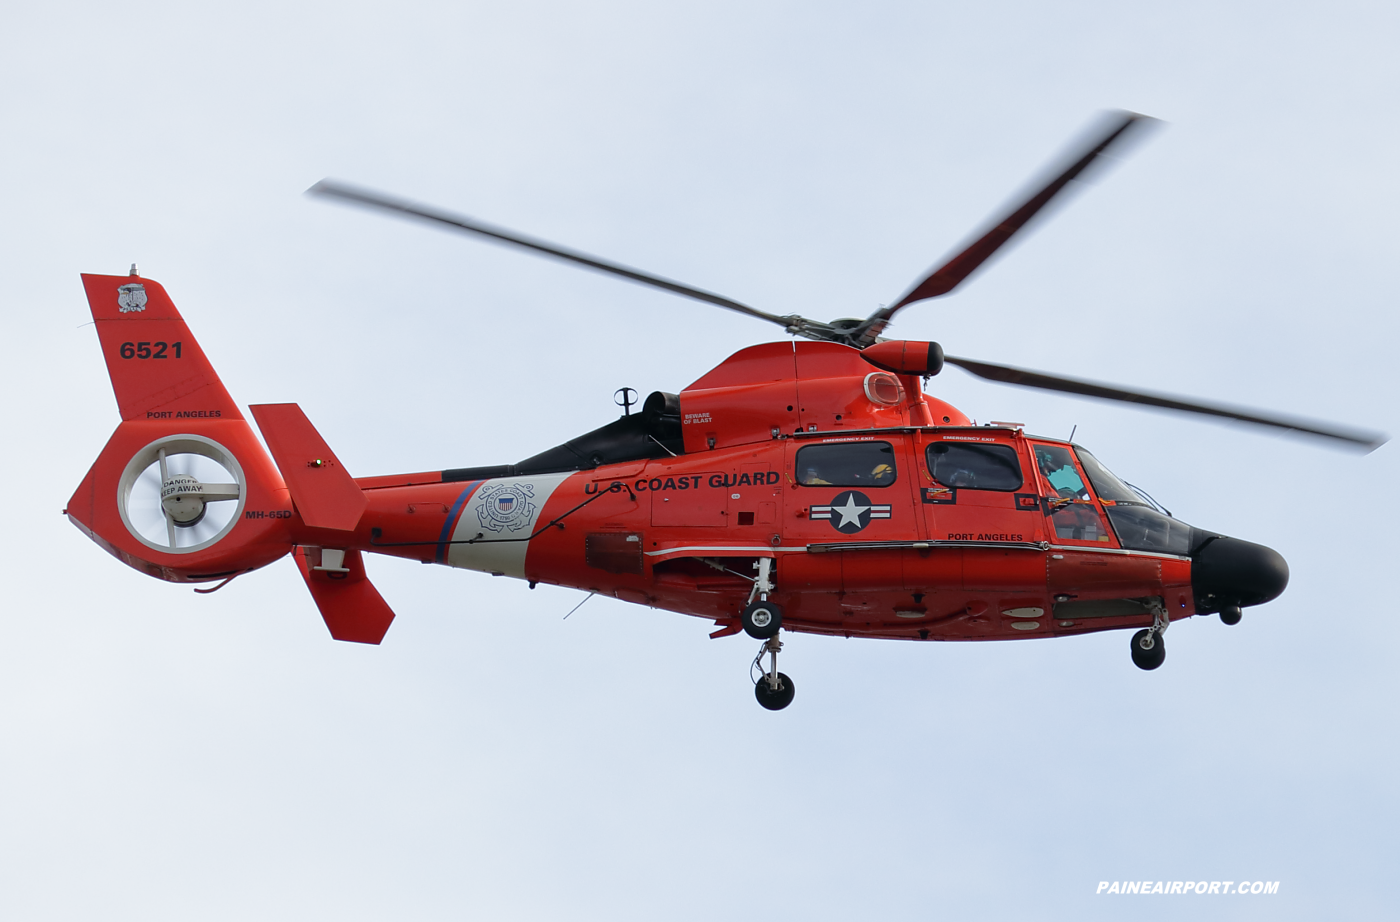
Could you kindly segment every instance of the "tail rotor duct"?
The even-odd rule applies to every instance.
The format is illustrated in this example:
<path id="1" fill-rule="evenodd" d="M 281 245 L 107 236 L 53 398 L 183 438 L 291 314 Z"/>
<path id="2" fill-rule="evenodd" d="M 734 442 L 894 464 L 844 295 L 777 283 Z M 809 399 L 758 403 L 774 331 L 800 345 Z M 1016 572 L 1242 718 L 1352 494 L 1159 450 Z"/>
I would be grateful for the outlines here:
<path id="1" fill-rule="evenodd" d="M 190 433 L 159 438 L 133 455 L 118 484 L 118 508 L 125 526 L 145 546 L 165 553 L 184 554 L 205 549 L 225 537 L 242 514 L 247 483 L 239 463 L 227 449 L 210 439 Z"/>

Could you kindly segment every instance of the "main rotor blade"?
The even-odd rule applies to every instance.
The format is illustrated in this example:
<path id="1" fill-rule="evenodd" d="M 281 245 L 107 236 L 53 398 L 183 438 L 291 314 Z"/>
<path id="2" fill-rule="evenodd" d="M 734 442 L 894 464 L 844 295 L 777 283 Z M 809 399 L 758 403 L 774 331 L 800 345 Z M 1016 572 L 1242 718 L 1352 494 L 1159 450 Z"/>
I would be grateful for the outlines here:
<path id="1" fill-rule="evenodd" d="M 896 302 L 875 314 L 859 345 L 872 344 L 897 311 L 910 304 L 949 293 L 973 273 L 1047 205 L 1069 184 L 1140 123 L 1151 123 L 1157 120 L 1136 113 L 1120 111 L 1111 113 L 1106 126 L 1091 137 L 1087 145 L 1076 149 L 1071 163 L 1032 195 L 993 226 L 914 285 Z"/>
<path id="2" fill-rule="evenodd" d="M 779 316 L 762 311 L 717 294 L 609 261 L 468 217 L 439 210 L 373 191 L 323 179 L 307 190 L 308 194 L 327 196 L 409 217 L 421 219 L 485 237 L 494 242 L 517 247 L 557 259 L 575 263 L 598 272 L 611 274 L 639 283 L 789 327 L 803 318 Z"/>
<path id="3" fill-rule="evenodd" d="M 1107 400 L 1126 402 L 1177 411 L 1220 417 L 1340 441 L 1369 453 L 1388 441 L 1388 437 L 1380 433 L 1337 426 L 1296 417 L 1261 415 L 1253 411 L 1229 406 L 1191 402 L 1167 395 L 1132 391 L 1102 384 L 952 356 L 945 356 L 945 363 L 955 365 L 976 376 L 1001 383 L 1068 393 Z"/>

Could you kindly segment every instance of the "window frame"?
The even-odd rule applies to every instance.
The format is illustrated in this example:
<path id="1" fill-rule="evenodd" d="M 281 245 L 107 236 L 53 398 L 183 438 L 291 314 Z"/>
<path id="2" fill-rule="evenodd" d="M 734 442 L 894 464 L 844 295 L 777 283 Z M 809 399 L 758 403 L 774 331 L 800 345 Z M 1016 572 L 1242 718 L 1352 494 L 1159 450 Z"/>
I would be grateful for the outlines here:
<path id="1" fill-rule="evenodd" d="M 928 476 L 939 485 L 960 491 L 967 490 L 1002 493 L 1015 493 L 1021 490 L 1027 483 L 1023 453 L 1013 444 L 1006 442 L 971 442 L 956 440 L 931 439 L 924 446 L 923 458 Z M 1010 451 L 1015 461 L 1019 480 L 1013 487 L 964 486 L 948 484 L 938 478 L 934 473 L 935 466 L 931 463 L 930 456 L 936 446 L 971 448 L 998 448 Z"/>
<path id="2" fill-rule="evenodd" d="M 1027 444 L 1034 467 L 1034 474 L 1045 498 L 1043 511 L 1047 529 L 1047 535 L 1054 544 L 1069 547 L 1105 547 L 1123 548 L 1115 528 L 1110 520 L 1093 484 L 1072 443 L 1065 443 L 1044 439 L 1036 439 Z M 1059 449 L 1065 451 L 1087 498 L 1071 500 L 1059 509 L 1052 509 L 1051 504 L 1058 495 L 1058 491 L 1041 467 L 1035 451 L 1040 447 Z M 1107 542 L 1061 535 L 1055 516 L 1073 506 L 1090 509 L 1096 518 L 1099 529 L 1108 538 Z"/>

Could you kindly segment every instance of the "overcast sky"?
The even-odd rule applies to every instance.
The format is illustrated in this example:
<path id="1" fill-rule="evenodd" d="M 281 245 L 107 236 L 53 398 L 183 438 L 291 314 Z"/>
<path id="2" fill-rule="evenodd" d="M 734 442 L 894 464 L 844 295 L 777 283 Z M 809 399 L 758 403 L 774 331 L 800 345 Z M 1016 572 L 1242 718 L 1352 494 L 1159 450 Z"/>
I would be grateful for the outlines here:
<path id="1" fill-rule="evenodd" d="M 906 310 L 890 335 L 942 341 L 950 353 L 1400 432 L 1396 409 L 1397 25 L 1394 4 L 1182 3 L 227 4 L 50 4 L 10 7 L 0 83 L 0 251 L 7 263 L 5 522 L 0 548 L 0 917 L 19 920 L 794 919 L 1391 918 L 1400 803 L 1397 787 L 1396 445 L 1363 457 L 1252 430 L 999 387 L 948 369 L 931 389 L 978 419 L 1024 420 L 1031 432 L 1076 439 L 1189 522 L 1278 548 L 1293 571 L 1287 594 L 1228 628 L 1212 615 L 1173 625 L 1165 667 L 1147 674 L 1130 665 L 1127 634 L 996 644 L 921 644 L 792 636 L 783 657 L 798 697 L 783 713 L 758 708 L 747 676 L 752 640 L 707 640 L 710 623 L 597 598 L 562 622 L 583 594 L 376 557 L 368 571 L 399 617 L 381 648 L 331 642 L 293 565 L 285 559 L 208 597 L 137 574 L 100 550 L 58 514 L 119 420 L 78 275 L 140 270 L 165 285 L 239 403 L 298 401 L 354 475 L 513 462 L 612 419 L 615 388 L 679 391 L 736 349 L 782 336 L 758 321 L 443 233 L 303 197 L 327 175 L 421 199 L 695 284 L 777 313 L 861 317 L 892 298 L 1017 191 L 1106 107 L 1140 110 L 1168 124 L 955 296 Z M 1280 880 L 1276 896 L 1095 897 L 1099 880 Z"/>

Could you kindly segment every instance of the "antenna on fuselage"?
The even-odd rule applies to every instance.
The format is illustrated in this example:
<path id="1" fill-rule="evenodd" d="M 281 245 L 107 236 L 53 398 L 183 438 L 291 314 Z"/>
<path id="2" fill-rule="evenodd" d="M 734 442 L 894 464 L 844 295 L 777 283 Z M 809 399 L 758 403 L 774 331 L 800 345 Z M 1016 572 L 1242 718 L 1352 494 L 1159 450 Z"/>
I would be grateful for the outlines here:
<path id="1" fill-rule="evenodd" d="M 638 392 L 629 387 L 623 387 L 614 392 L 614 399 L 616 404 L 623 407 L 625 416 L 630 416 L 630 406 L 635 405 Z"/>

